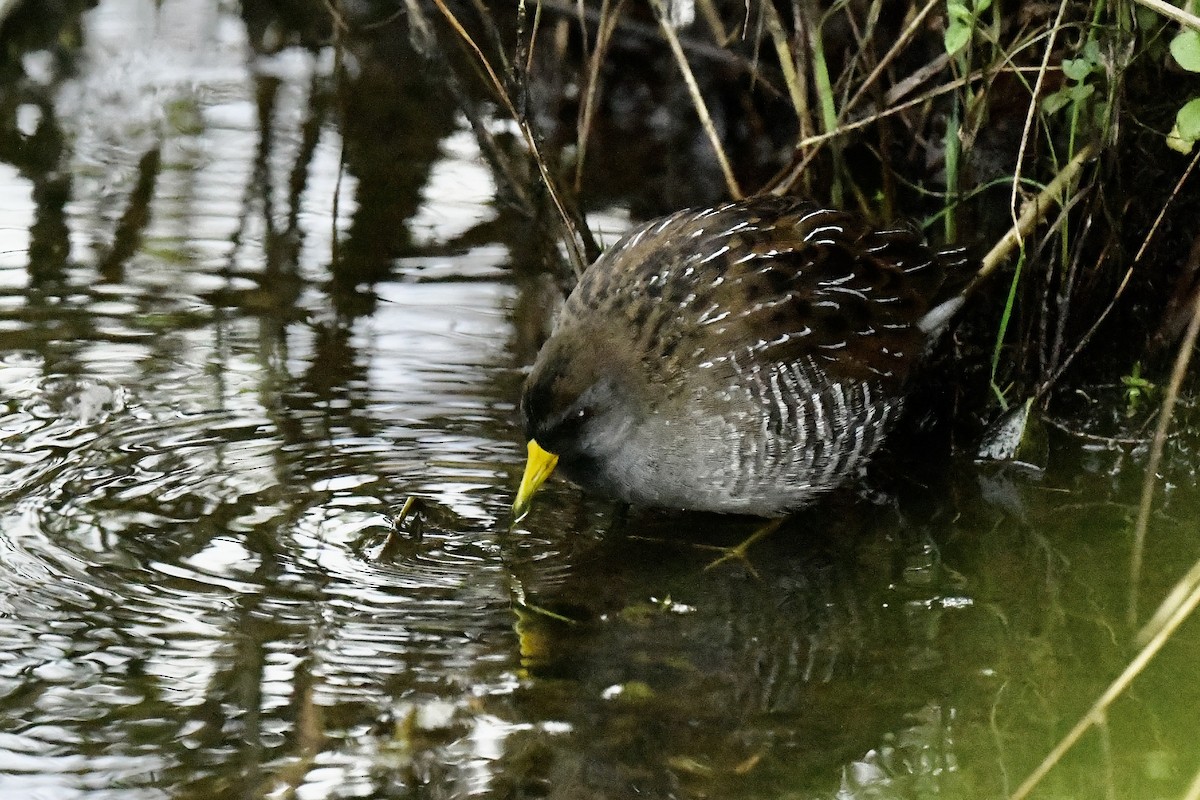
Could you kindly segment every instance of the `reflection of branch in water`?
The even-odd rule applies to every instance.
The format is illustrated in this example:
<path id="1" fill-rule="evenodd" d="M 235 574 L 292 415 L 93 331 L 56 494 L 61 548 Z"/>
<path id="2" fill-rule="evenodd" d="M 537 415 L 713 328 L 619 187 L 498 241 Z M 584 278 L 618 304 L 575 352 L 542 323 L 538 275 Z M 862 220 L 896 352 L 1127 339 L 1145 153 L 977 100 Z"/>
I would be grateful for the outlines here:
<path id="1" fill-rule="evenodd" d="M 296 279 L 296 263 L 299 239 L 284 253 L 277 244 L 289 236 L 277 234 L 274 223 L 271 172 L 271 158 L 275 113 L 280 83 L 278 78 L 258 76 L 255 97 L 258 124 L 258 139 L 252 166 L 251 179 L 245 183 L 236 220 L 237 225 L 230 237 L 231 247 L 226 261 L 225 274 L 230 278 L 237 272 L 236 267 L 251 221 L 255 216 L 256 200 L 263 220 L 265 261 L 263 274 L 245 275 L 259 284 L 254 292 L 224 292 L 213 301 L 222 304 L 232 304 L 246 308 L 283 310 L 294 306 L 299 293 Z"/>
<path id="2" fill-rule="evenodd" d="M 289 177 L 288 214 L 287 231 L 292 232 L 297 230 L 302 198 L 305 190 L 322 129 L 327 119 L 332 94 L 330 81 L 314 70 L 310 83 L 307 114 L 301 126 L 301 139 L 298 152 Z M 335 204 L 335 212 L 332 217 L 334 247 L 336 242 L 338 217 Z"/>
<path id="3" fill-rule="evenodd" d="M 374 307 L 364 305 L 360 286 L 392 278 L 397 258 L 415 255 L 409 224 L 423 204 L 423 187 L 428 186 L 436 164 L 443 158 L 442 143 L 456 128 L 454 104 L 447 102 L 443 88 L 423 70 L 411 68 L 416 56 L 408 42 L 391 31 L 374 39 L 358 37 L 345 41 L 357 69 L 338 74 L 337 97 L 345 172 L 355 178 L 352 214 L 338 241 L 339 256 L 332 266 L 331 300 L 341 316 L 356 316 Z"/>
<path id="4" fill-rule="evenodd" d="M 138 163 L 136 184 L 129 196 L 128 204 L 116 227 L 113 242 L 108 251 L 98 261 L 97 270 L 104 281 L 115 283 L 123 281 L 125 264 L 137 251 L 151 219 L 151 203 L 161 166 L 161 146 L 157 144 L 142 156 Z"/>
<path id="5" fill-rule="evenodd" d="M 286 789 L 286 794 L 275 796 L 294 797 L 296 791 L 304 782 L 328 738 L 325 733 L 325 716 L 322 706 L 314 701 L 314 690 L 316 682 L 313 673 L 314 658 L 307 654 L 294 670 L 292 706 L 295 710 L 295 720 L 291 738 L 293 754 L 290 759 L 285 760 L 275 774 L 266 778 L 258 796 L 267 796 Z"/>
<path id="6" fill-rule="evenodd" d="M 304 238 L 299 223 L 299 212 L 319 140 L 320 130 L 326 120 L 330 94 L 319 74 L 314 71 L 309 88 L 307 114 L 301 126 L 299 144 L 288 173 L 285 224 L 281 229 L 276 223 L 273 165 L 281 160 L 272 158 L 278 139 L 275 124 L 279 114 L 281 80 L 272 76 L 258 76 L 255 96 L 258 122 L 258 137 L 252 169 L 252 178 L 245 185 L 237 218 L 237 226 L 231 237 L 232 247 L 226 262 L 226 273 L 232 275 L 252 220 L 258 217 L 262 219 L 264 264 L 262 273 L 245 275 L 259 285 L 251 292 L 225 293 L 222 300 L 253 310 L 294 311 L 302 287 L 297 267 Z"/>
<path id="7" fill-rule="evenodd" d="M 0 106 L 5 116 L 0 122 L 0 159 L 13 164 L 32 184 L 32 198 L 35 206 L 34 219 L 29 230 L 28 270 L 34 282 L 59 280 L 70 253 L 69 231 L 65 219 L 65 209 L 72 192 L 72 172 L 64 168 L 65 139 L 54 105 L 40 89 L 32 97 L 28 91 L 18 86 L 11 97 L 5 95 L 5 90 L 0 87 Z M 41 117 L 32 133 L 22 136 L 17 129 L 17 110 L 27 103 L 37 108 Z"/>
<path id="8" fill-rule="evenodd" d="M 497 181 L 511 192 L 511 200 L 526 213 L 532 214 L 535 206 L 527 181 L 521 178 L 528 170 L 511 162 L 490 131 L 476 103 L 471 102 L 465 88 L 440 47 L 431 25 L 419 3 L 406 0 L 409 24 L 409 40 L 414 50 L 426 63 L 428 67 L 442 75 L 445 87 L 469 122 L 480 146 L 481 154 L 501 180 Z"/>

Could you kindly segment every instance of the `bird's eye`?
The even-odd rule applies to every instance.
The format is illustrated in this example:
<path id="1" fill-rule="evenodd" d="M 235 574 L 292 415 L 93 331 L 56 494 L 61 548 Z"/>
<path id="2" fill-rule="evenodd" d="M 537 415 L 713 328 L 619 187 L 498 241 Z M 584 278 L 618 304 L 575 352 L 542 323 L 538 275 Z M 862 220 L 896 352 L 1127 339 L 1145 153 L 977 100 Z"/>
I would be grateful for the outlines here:
<path id="1" fill-rule="evenodd" d="M 584 430 L 589 420 L 593 415 L 593 409 L 590 405 L 566 410 L 556 423 L 546 426 L 537 436 L 539 443 L 552 452 L 561 453 L 571 450 L 576 447 L 584 434 Z"/>
<path id="2" fill-rule="evenodd" d="M 590 420 L 593 415 L 593 407 L 588 405 L 572 409 L 564 416 L 560 427 L 563 432 L 572 435 L 577 434 L 584 425 Z"/>

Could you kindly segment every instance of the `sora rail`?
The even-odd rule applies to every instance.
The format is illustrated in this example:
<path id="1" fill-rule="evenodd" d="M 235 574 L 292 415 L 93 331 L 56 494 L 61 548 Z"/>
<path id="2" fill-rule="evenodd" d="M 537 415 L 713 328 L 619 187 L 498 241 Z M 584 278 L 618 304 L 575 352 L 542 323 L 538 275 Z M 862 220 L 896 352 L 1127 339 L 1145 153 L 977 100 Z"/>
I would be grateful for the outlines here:
<path id="1" fill-rule="evenodd" d="M 534 492 L 555 468 L 586 489 L 633 505 L 772 516 L 785 515 L 845 481 L 865 463 L 900 413 L 909 379 L 937 334 L 961 306 L 968 261 L 962 249 L 933 250 L 909 228 L 874 229 L 856 215 L 792 198 L 762 197 L 704 209 L 689 209 L 646 223 L 622 238 L 587 269 L 568 299 L 525 384 L 521 405 L 529 456 L 513 512 L 523 515 Z"/>

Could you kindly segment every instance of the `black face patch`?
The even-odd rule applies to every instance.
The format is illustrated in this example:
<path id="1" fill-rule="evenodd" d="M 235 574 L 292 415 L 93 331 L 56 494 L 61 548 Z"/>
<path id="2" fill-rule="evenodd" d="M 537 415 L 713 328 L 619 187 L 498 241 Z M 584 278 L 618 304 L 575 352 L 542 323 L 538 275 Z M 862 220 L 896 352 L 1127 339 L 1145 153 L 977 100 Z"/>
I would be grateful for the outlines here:
<path id="1" fill-rule="evenodd" d="M 526 437 L 537 440 L 542 447 L 550 452 L 561 455 L 566 450 L 571 450 L 592 414 L 592 409 L 581 406 L 580 399 L 596 380 L 587 365 L 591 361 L 586 357 L 570 358 L 558 352 L 549 354 L 538 366 L 527 384 L 521 400 L 521 410 Z"/>
<path id="2" fill-rule="evenodd" d="M 526 440 L 537 438 L 538 433 L 537 429 L 538 421 L 546 419 L 552 405 L 551 392 L 546 381 L 540 380 L 527 384 L 521 399 L 520 408 Z"/>

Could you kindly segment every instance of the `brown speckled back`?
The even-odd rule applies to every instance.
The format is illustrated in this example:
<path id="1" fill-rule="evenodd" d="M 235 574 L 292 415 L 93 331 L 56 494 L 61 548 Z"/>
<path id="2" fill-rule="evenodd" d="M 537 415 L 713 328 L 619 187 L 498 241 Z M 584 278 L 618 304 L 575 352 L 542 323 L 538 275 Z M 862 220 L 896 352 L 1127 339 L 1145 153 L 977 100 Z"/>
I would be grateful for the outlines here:
<path id="1" fill-rule="evenodd" d="M 944 292 L 948 269 L 965 271 L 962 251 L 933 252 L 915 231 L 902 227 L 872 230 L 858 216 L 790 198 L 765 197 L 709 209 L 683 211 L 636 229 L 607 251 L 585 275 L 565 309 L 566 318 L 589 315 L 599 309 L 626 316 L 639 333 L 639 349 L 647 358 L 702 363 L 736 354 L 771 361 L 796 361 L 812 356 L 833 378 L 876 379 L 898 388 L 922 354 L 927 336 L 916 325 L 921 318 L 951 293 Z"/>

